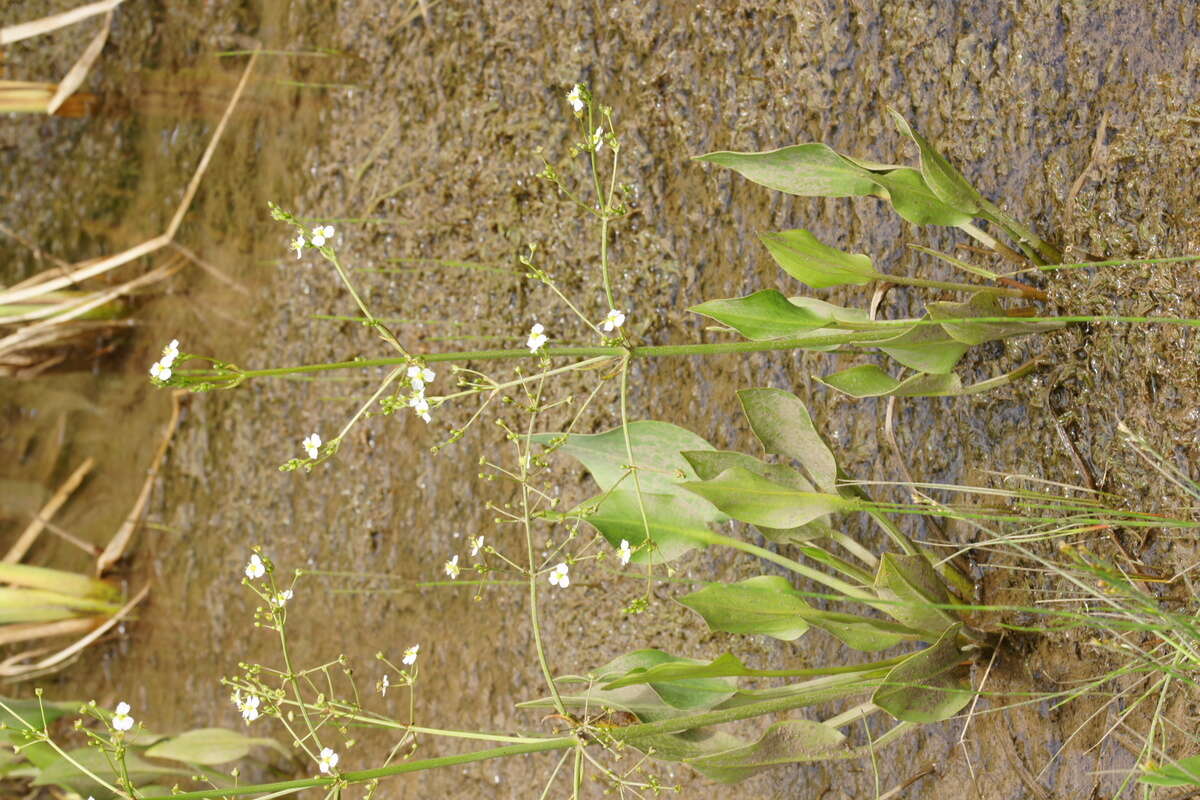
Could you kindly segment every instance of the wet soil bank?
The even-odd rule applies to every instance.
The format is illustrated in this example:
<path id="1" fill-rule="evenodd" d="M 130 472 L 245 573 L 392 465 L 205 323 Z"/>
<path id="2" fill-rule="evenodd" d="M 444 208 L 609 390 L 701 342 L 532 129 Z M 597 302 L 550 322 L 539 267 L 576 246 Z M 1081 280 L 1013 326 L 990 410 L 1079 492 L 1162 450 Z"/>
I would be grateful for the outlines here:
<path id="1" fill-rule="evenodd" d="M 559 155 L 575 136 L 562 95 L 581 78 L 614 110 L 637 212 L 611 239 L 619 302 L 642 341 L 664 343 L 710 338 L 686 306 L 768 287 L 799 294 L 756 241 L 755 233 L 803 226 L 836 246 L 868 253 L 882 270 L 949 280 L 943 268 L 905 247 L 910 241 L 949 251 L 961 242 L 943 230 L 908 226 L 874 201 L 787 198 L 688 159 L 714 149 L 759 150 L 815 139 L 876 161 L 914 160 L 883 115 L 888 104 L 906 114 L 984 193 L 1080 258 L 1199 253 L 1195 9 L 1187 1 L 1142 8 L 1118 2 L 636 3 L 443 2 L 416 19 L 394 3 L 209 5 L 201 13 L 128 3 L 93 79 L 100 94 L 127 98 L 109 114 L 83 120 L 6 119 L 3 129 L 5 220 L 63 259 L 80 260 L 130 245 L 161 230 L 214 122 L 199 99 L 174 114 L 137 105 L 137 89 L 192 77 L 217 109 L 241 62 L 211 56 L 255 38 L 271 49 L 335 48 L 347 58 L 266 59 L 252 103 L 236 117 L 181 240 L 248 289 L 245 295 L 195 269 L 144 304 L 145 327 L 87 374 L 52 378 L 35 388 L 4 386 L 5 448 L 25 440 L 5 477 L 58 481 L 86 454 L 105 458 L 88 496 L 63 523 L 102 540 L 134 496 L 168 402 L 145 385 L 144 370 L 164 341 L 254 367 L 377 355 L 381 349 L 358 325 L 312 319 L 313 314 L 354 314 L 352 303 L 323 264 L 286 254 L 286 233 L 265 214 L 267 198 L 308 217 L 334 219 L 346 264 L 408 271 L 361 274 L 378 314 L 440 323 L 396 325 L 431 351 L 481 342 L 445 336 L 498 336 L 517 343 L 535 318 L 563 341 L 588 339 L 545 290 L 506 275 L 390 259 L 443 258 L 511 269 L 526 243 L 537 242 L 543 265 L 597 318 L 604 312 L 593 229 L 537 179 L 536 147 Z M 157 730 L 237 721 L 217 676 L 234 674 L 238 661 L 276 662 L 271 639 L 251 627 L 252 597 L 237 584 L 250 544 L 262 544 L 281 566 L 385 574 L 389 579 L 306 578 L 292 611 L 301 664 L 348 655 L 367 693 L 379 677 L 372 656 L 422 643 L 418 721 L 448 727 L 503 729 L 553 724 L 512 706 L 541 692 L 522 592 L 413 586 L 440 577 L 440 564 L 478 533 L 512 553 L 518 542 L 483 504 L 507 500 L 504 486 L 477 481 L 479 455 L 506 455 L 499 432 L 484 424 L 437 457 L 428 450 L 467 410 L 440 413 L 431 428 L 410 417 L 367 420 L 346 440 L 336 462 L 309 475 L 277 472 L 308 432 L 339 427 L 372 385 L 365 381 L 261 382 L 191 400 L 126 576 L 132 588 L 153 581 L 150 603 L 125 633 L 45 686 L 62 697 L 127 698 Z M 1115 439 L 1120 418 L 1185 468 L 1197 459 L 1196 335 L 1184 329 L 1095 325 L 976 349 L 962 363 L 964 383 L 995 376 L 1037 355 L 1046 365 L 1035 377 L 982 397 L 899 402 L 895 414 L 899 453 L 883 437 L 885 403 L 836 397 L 811 380 L 864 359 L 790 353 L 639 364 L 631 380 L 630 416 L 662 418 L 696 431 L 720 448 L 753 448 L 733 392 L 748 385 L 785 387 L 805 398 L 848 473 L 865 480 L 902 480 L 903 462 L 918 480 L 976 482 L 992 469 L 1072 482 L 1084 480 L 1051 419 L 1056 414 L 1100 486 L 1129 498 L 1177 502 L 1160 479 Z M 716 789 L 683 768 L 657 770 L 688 797 L 863 798 L 932 768 L 902 797 L 1110 797 L 1135 759 L 1116 736 L 1096 744 L 1120 711 L 1087 699 L 1058 710 L 1045 701 L 962 720 L 927 727 L 868 762 L 779 768 L 730 789 Z M 825 664 L 844 652 L 816 633 L 792 645 L 708 634 L 699 620 L 669 599 L 686 587 L 659 587 L 652 610 L 635 618 L 620 611 L 642 586 L 581 565 L 572 592 L 552 595 L 544 619 L 554 671 L 577 674 L 641 645 L 706 659 L 731 649 L 756 668 Z M 1194 266 L 1077 272 L 1044 280 L 1062 312 L 1200 316 Z M 995 693 L 1053 691 L 1111 666 L 1084 643 L 1061 637 L 1018 642 L 996 660 L 986 687 Z M 535 797 L 554 763 L 539 757 L 393 780 L 388 797 Z M 984 601 L 1029 605 L 1053 586 L 1006 563 L 985 570 Z M 764 571 L 746 558 L 702 552 L 681 564 L 680 577 L 729 581 Z M 1149 567 L 1170 574 L 1194 562 L 1195 543 L 1150 537 L 1140 552 Z M 342 757 L 348 769 L 380 763 L 391 743 L 368 735 Z M 881 313 L 904 317 L 934 295 L 892 289 Z M 611 387 L 598 396 L 583 429 L 604 430 L 616 423 Z M 563 463 L 556 483 L 567 503 L 592 492 L 580 472 Z M 88 402 L 61 434 L 49 409 L 58 397 Z M 28 47 L 8 64 L 52 68 L 52 51 Z M 869 293 L 837 290 L 827 299 L 865 307 Z M 14 3 L 13 18 L 36 17 L 49 3 Z M 404 696 L 389 694 L 380 707 L 404 714 Z M 14 248 L 18 275 L 36 265 Z M 69 559 L 48 543 L 39 560 Z M 1013 701 L 985 696 L 980 712 Z M 426 742 L 424 754 L 454 749 Z"/>

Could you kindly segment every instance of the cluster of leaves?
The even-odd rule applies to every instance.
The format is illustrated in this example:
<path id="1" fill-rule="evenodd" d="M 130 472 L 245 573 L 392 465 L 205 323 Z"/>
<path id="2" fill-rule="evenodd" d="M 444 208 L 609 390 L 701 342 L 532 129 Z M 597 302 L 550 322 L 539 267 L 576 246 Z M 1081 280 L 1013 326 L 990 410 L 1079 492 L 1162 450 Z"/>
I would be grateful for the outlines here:
<path id="1" fill-rule="evenodd" d="M 720 451 L 689 431 L 661 421 L 643 421 L 595 435 L 541 435 L 533 437 L 580 460 L 602 491 L 569 513 L 593 525 L 614 547 L 623 539 L 635 544 L 634 561 L 666 563 L 693 549 L 715 544 L 757 550 L 713 531 L 710 525 L 736 520 L 754 526 L 769 542 L 797 545 L 804 556 L 838 575 L 780 557 L 771 559 L 831 588 L 836 599 L 866 606 L 862 614 L 816 608 L 784 576 L 762 575 L 731 584 L 714 583 L 679 600 L 700 615 L 712 630 L 793 641 L 815 626 L 854 649 L 873 653 L 906 642 L 928 642 L 932 646 L 900 657 L 864 665 L 792 672 L 752 670 L 730 653 L 705 664 L 646 649 L 618 659 L 595 672 L 596 687 L 561 699 L 574 707 L 607 708 L 632 713 L 645 722 L 771 700 L 794 699 L 797 707 L 862 694 L 903 724 L 943 720 L 960 710 L 972 696 L 961 670 L 966 651 L 976 650 L 954 607 L 959 602 L 928 556 L 876 510 L 861 488 L 849 483 L 798 397 L 776 389 L 751 389 L 738 393 L 744 411 L 765 452 L 790 463 L 768 462 L 745 453 Z M 803 719 L 774 726 L 754 744 L 707 727 L 670 734 L 668 741 L 634 742 L 639 748 L 652 747 L 657 758 L 685 761 L 716 780 L 736 780 L 753 773 L 760 765 L 859 753 L 835 726 Z M 834 514 L 864 510 L 878 520 L 901 551 L 875 555 L 834 527 Z M 826 675 L 813 681 L 767 690 L 739 689 L 736 678 L 791 675 Z M 834 552 L 839 544 L 856 563 Z"/>
<path id="2" fill-rule="evenodd" d="M 855 367 L 825 378 L 827 385 L 856 397 L 889 395 L 906 396 L 958 395 L 992 387 L 965 387 L 951 371 L 969 347 L 990 341 L 1058 328 L 1060 323 L 1029 321 L 1008 314 L 995 295 L 1013 290 L 981 287 L 965 302 L 928 302 L 923 318 L 876 323 L 865 312 L 806 297 L 789 297 L 771 288 L 743 297 L 708 301 L 690 309 L 719 322 L 752 341 L 800 338 L 799 347 L 828 351 L 845 344 L 875 347 L 917 374 L 904 380 L 895 379 L 874 364 Z M 1024 231 L 983 198 L 952 165 L 893 111 L 899 129 L 917 144 L 921 155 L 920 168 L 876 163 L 843 155 L 818 142 L 758 153 L 715 152 L 698 158 L 730 168 L 758 184 L 793 195 L 826 197 L 875 196 L 888 201 L 903 218 L 913 223 L 965 227 L 980 235 L 970 223 L 979 214 L 1009 230 L 1010 225 Z M 760 236 L 774 260 L 786 274 L 815 289 L 887 280 L 937 286 L 946 284 L 886 275 L 876 269 L 867 255 L 842 251 L 823 243 L 807 230 L 792 230 Z M 1033 236 L 1012 233 L 1019 245 Z M 1041 264 L 1036 247 L 1027 253 Z M 1058 255 L 1037 239 L 1048 255 Z"/>
<path id="3" fill-rule="evenodd" d="M 229 776 L 210 768 L 245 758 L 255 746 L 267 746 L 288 757 L 288 751 L 274 739 L 253 737 L 223 728 L 194 729 L 174 736 L 155 734 L 142 729 L 122 735 L 119 745 L 124 751 L 119 759 L 114 755 L 115 746 L 94 735 L 90 744 L 61 752 L 49 742 L 48 728 L 65 716 L 81 709 L 79 703 L 0 698 L 0 739 L 10 746 L 8 754 L 0 757 L 0 779 L 28 781 L 34 787 L 49 786 L 83 797 L 108 798 L 114 796 L 96 777 L 112 785 L 120 785 L 125 777 L 141 795 L 169 795 L 172 790 L 166 783 L 199 776 L 216 786 L 230 786 Z M 110 714 L 92 705 L 82 710 L 95 714 Z"/>

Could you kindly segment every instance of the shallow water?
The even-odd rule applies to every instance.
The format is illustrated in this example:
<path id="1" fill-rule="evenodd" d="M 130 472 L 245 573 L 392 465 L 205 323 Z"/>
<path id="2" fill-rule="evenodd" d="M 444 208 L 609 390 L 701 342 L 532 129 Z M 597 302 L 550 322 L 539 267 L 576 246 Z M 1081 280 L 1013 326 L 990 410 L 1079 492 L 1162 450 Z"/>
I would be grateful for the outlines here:
<path id="1" fill-rule="evenodd" d="M 796 292 L 754 239 L 757 232 L 804 226 L 834 245 L 872 254 L 882 269 L 944 279 L 956 277 L 902 245 L 910 241 L 949 251 L 957 240 L 940 229 L 915 230 L 872 201 L 786 198 L 687 159 L 710 149 L 764 149 L 813 139 L 875 160 L 913 159 L 882 115 L 893 104 L 944 150 L 985 193 L 1080 257 L 1197 253 L 1194 8 L 1184 1 L 1142 10 L 1106 3 L 646 3 L 446 3 L 433 5 L 428 25 L 391 4 L 361 2 L 331 14 L 284 3 L 208 4 L 202 13 L 127 5 L 92 79 L 108 110 L 85 120 L 12 118 L 3 123 L 5 222 L 68 261 L 111 252 L 158 233 L 171 213 L 242 62 L 211 56 L 255 37 L 270 49 L 336 48 L 347 58 L 264 58 L 180 239 L 251 292 L 245 296 L 193 268 L 145 302 L 143 328 L 89 370 L 22 387 L 5 386 L 4 473 L 53 485 L 87 454 L 101 459 L 95 478 L 62 518 L 63 526 L 102 542 L 129 509 L 169 405 L 142 375 L 164 340 L 253 367 L 377 355 L 381 348 L 356 325 L 313 320 L 311 314 L 353 314 L 352 304 L 316 258 L 290 259 L 283 232 L 265 213 L 268 198 L 307 216 L 339 219 L 339 253 L 355 267 L 411 267 L 388 258 L 449 258 L 509 268 L 528 241 L 571 295 L 602 315 L 593 230 L 537 180 L 536 146 L 560 154 L 573 137 L 562 93 L 581 78 L 615 110 L 626 174 L 638 186 L 637 213 L 614 232 L 615 281 L 635 335 L 654 344 L 710 337 L 686 306 L 770 286 Z M 419 722 L 496 730 L 553 724 L 512 705 L 540 693 L 522 592 L 494 589 L 477 602 L 465 588 L 420 587 L 471 534 L 508 541 L 482 501 L 505 499 L 503 486 L 476 481 L 479 454 L 500 452 L 500 432 L 483 425 L 436 458 L 428 448 L 464 411 L 440 414 L 431 430 L 411 417 L 367 420 L 348 437 L 336 462 L 310 475 L 277 472 L 311 430 L 331 431 L 355 409 L 369 383 L 279 381 L 191 399 L 125 577 L 132 589 L 153 582 L 150 604 L 126 632 L 45 686 L 59 696 L 130 701 L 157 730 L 237 721 L 217 676 L 234 674 L 238 660 L 275 662 L 269 639 L 251 627 L 252 600 L 236 583 L 250 544 L 262 544 L 281 566 L 389 574 L 390 580 L 304 579 L 295 598 L 296 644 L 302 664 L 348 654 L 367 693 L 378 678 L 372 655 L 422 642 Z M 1119 417 L 1185 465 L 1197 457 L 1196 336 L 1178 330 L 1093 326 L 977 350 L 963 362 L 964 382 L 985 379 L 1041 355 L 1048 366 L 1033 379 L 981 397 L 900 402 L 895 424 L 906 465 L 919 480 L 980 481 L 986 468 L 1082 481 L 1050 422 L 1047 389 L 1059 386 L 1052 408 L 1075 413 L 1066 426 L 1103 487 L 1135 497 L 1162 497 L 1164 486 L 1114 441 Z M 1089 751 L 1113 717 L 1093 719 L 1041 776 L 1052 754 L 1095 709 L 1081 703 L 1056 712 L 1042 705 L 974 718 L 960 747 L 961 720 L 928 727 L 870 762 L 781 768 L 724 791 L 675 768 L 686 797 L 859 798 L 894 786 L 934 764 L 906 796 L 1033 797 L 1035 781 L 1050 796 L 1110 796 L 1134 758 L 1113 739 Z M 777 354 L 640 363 L 631 378 L 630 415 L 667 418 L 728 449 L 753 447 L 732 393 L 752 384 L 784 387 L 804 396 L 849 473 L 864 480 L 901 480 L 901 463 L 882 437 L 885 403 L 833 397 L 811 379 L 862 361 L 862 357 Z M 791 646 L 710 634 L 662 588 L 647 615 L 619 613 L 641 587 L 580 566 L 574 592 L 550 596 L 544 622 L 554 670 L 576 674 L 640 645 L 706 658 L 732 648 L 754 667 L 821 664 L 841 651 L 816 635 Z M 455 346 L 439 337 L 461 333 L 519 337 L 536 318 L 558 337 L 585 339 L 543 289 L 494 273 L 428 267 L 360 278 L 379 314 L 469 323 L 398 327 L 433 351 Z M 1045 284 L 1068 312 L 1200 316 L 1192 267 L 1058 275 Z M 387 796 L 529 797 L 553 768 L 550 757 L 394 779 Z M 1102 664 L 1044 640 L 1005 654 L 989 677 L 992 690 L 1052 690 Z M 71 59 L 70 40 L 12 50 L 9 73 L 57 74 Z M 747 559 L 706 552 L 683 563 L 686 578 L 734 580 L 760 571 Z M 1028 602 L 1038 580 L 993 569 L 984 600 Z M 1103 112 L 1108 112 L 1107 151 L 1068 206 Z M 1168 571 L 1187 561 L 1188 543 L 1149 542 L 1147 561 Z M 390 743 L 366 736 L 342 761 L 349 769 L 380 762 Z M 908 316 L 926 296 L 893 288 L 882 313 Z M 585 430 L 615 425 L 611 387 L 599 396 Z M 561 491 L 568 503 L 590 493 L 581 473 L 562 464 Z M 37 264 L 14 247 L 9 276 L 29 273 Z M 12 18 L 36 17 L 52 4 L 14 3 Z M 829 300 L 863 306 L 863 290 L 833 290 Z M 47 541 L 38 561 L 78 558 Z M 389 695 L 384 707 L 403 714 L 403 697 Z M 454 747 L 427 741 L 425 755 Z"/>

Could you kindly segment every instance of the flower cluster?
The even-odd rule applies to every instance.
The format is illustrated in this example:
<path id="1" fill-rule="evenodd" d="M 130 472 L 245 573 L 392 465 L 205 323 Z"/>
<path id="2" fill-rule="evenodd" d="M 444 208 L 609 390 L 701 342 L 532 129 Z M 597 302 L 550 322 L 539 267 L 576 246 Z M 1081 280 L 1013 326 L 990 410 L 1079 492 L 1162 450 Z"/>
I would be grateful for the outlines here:
<path id="1" fill-rule="evenodd" d="M 427 423 L 431 422 L 431 417 L 429 413 L 430 405 L 425 396 L 425 387 L 435 379 L 436 373 L 424 365 L 418 364 L 411 364 L 406 371 L 413 392 L 408 399 L 408 404 L 421 419 Z"/>
<path id="2" fill-rule="evenodd" d="M 149 373 L 153 381 L 157 383 L 162 384 L 170 380 L 172 373 L 172 367 L 179 355 L 178 340 L 174 339 L 163 349 L 161 358 L 150 367 Z"/>
<path id="3" fill-rule="evenodd" d="M 327 242 L 335 236 L 335 229 L 330 225 L 319 226 L 313 227 L 308 237 L 301 229 L 297 234 L 296 238 L 289 244 L 289 249 L 293 250 L 298 258 L 302 257 L 305 248 L 309 245 L 319 248 L 325 246 Z"/>

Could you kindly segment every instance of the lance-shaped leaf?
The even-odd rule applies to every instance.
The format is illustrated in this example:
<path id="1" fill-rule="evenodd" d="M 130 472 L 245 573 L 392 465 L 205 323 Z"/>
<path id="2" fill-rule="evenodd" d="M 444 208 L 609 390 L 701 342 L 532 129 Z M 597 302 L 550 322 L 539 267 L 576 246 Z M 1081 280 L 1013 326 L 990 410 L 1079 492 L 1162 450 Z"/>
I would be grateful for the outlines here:
<path id="1" fill-rule="evenodd" d="M 117 777 L 107 753 L 93 747 L 84 747 L 69 751 L 70 760 L 62 758 L 38 772 L 32 782 L 34 786 L 59 786 L 84 796 L 110 796 L 100 783 L 81 770 L 80 766 L 111 784 L 116 782 Z M 157 778 L 170 775 L 189 775 L 190 771 L 183 768 L 165 766 L 149 762 L 133 751 L 127 752 L 124 765 L 128 779 L 134 786 L 144 785 Z"/>
<path id="2" fill-rule="evenodd" d="M 776 233 L 760 234 L 760 238 L 778 265 L 792 277 L 813 288 L 866 284 L 883 276 L 874 269 L 870 258 L 863 254 L 851 254 L 824 244 L 807 231 L 798 229 Z"/>
<path id="3" fill-rule="evenodd" d="M 680 657 L 655 649 L 643 649 L 619 656 L 603 666 L 591 671 L 591 679 L 583 691 L 571 692 L 568 687 L 578 679 L 558 679 L 561 700 L 567 708 L 612 709 L 633 713 L 645 722 L 654 722 L 712 708 L 731 698 L 736 692 L 736 678 L 708 677 L 654 684 L 642 684 L 614 689 L 602 688 L 599 684 L 619 677 L 637 669 L 647 669 L 670 663 L 697 664 L 697 660 Z M 554 707 L 553 698 L 542 698 L 518 704 L 523 708 Z"/>
<path id="4" fill-rule="evenodd" d="M 925 632 L 931 641 L 939 636 L 948 628 L 960 622 L 950 610 L 939 607 L 949 605 L 950 599 L 944 583 L 924 555 L 901 555 L 884 552 L 878 569 L 875 584 L 876 593 L 881 599 L 897 601 L 891 605 L 880 605 L 886 612 L 908 627 Z"/>
<path id="5" fill-rule="evenodd" d="M 934 374 L 949 374 L 970 346 L 951 336 L 938 325 L 916 324 L 904 329 L 901 333 L 872 343 L 900 363 L 917 371 Z"/>
<path id="6" fill-rule="evenodd" d="M 772 725 L 757 742 L 720 753 L 688 759 L 687 763 L 711 779 L 724 783 L 732 783 L 742 780 L 770 767 L 784 764 L 818 760 L 843 746 L 846 737 L 836 728 L 812 720 L 789 720 Z"/>
<path id="7" fill-rule="evenodd" d="M 765 152 L 715 152 L 696 157 L 696 160 L 709 162 L 733 169 L 752 181 L 772 189 L 799 196 L 840 197 L 869 195 L 877 190 L 866 169 L 844 158 L 826 145 L 819 143 L 808 143 Z"/>
<path id="8" fill-rule="evenodd" d="M 832 315 L 823 313 L 817 309 L 794 305 L 781 293 L 773 289 L 766 289 L 741 298 L 721 299 L 710 301 L 691 307 L 690 311 L 709 317 L 732 328 L 747 339 L 759 341 L 791 337 L 828 325 L 832 320 Z"/>
<path id="9" fill-rule="evenodd" d="M 640 499 L 631 479 L 617 488 L 583 503 L 572 512 L 597 529 L 613 547 L 618 547 L 623 538 L 635 549 L 631 560 L 638 563 L 665 563 L 692 549 L 705 547 L 713 535 L 706 523 L 724 521 L 728 518 L 705 500 L 685 492 L 670 495 L 642 492 Z M 653 545 L 643 546 L 648 534 Z"/>
<path id="10" fill-rule="evenodd" d="M 770 481 L 802 491 L 813 491 L 813 485 L 796 470 L 783 465 L 768 464 L 746 454 L 735 452 L 715 451 L 686 451 L 682 453 L 702 480 L 712 479 L 724 471 L 736 465 Z M 768 540 L 783 543 L 800 543 L 832 535 L 833 531 L 825 517 L 819 517 L 803 525 L 781 529 L 762 526 L 755 526 Z"/>
<path id="11" fill-rule="evenodd" d="M 801 464 L 817 489 L 829 493 L 836 492 L 837 468 L 836 460 L 816 429 L 806 408 L 801 400 L 790 392 L 769 388 L 758 388 L 738 391 L 738 398 L 754 433 L 768 453 L 792 458 Z"/>
<path id="12" fill-rule="evenodd" d="M 883 683 L 874 693 L 871 701 L 899 720 L 922 723 L 937 722 L 951 717 L 965 706 L 973 696 L 970 686 L 962 676 L 961 665 L 964 659 L 956 641 L 962 625 L 956 625 L 947 629 L 935 644 L 914 654 L 889 672 Z"/>
<path id="13" fill-rule="evenodd" d="M 970 222 L 974 217 L 943 202 L 931 189 L 919 171 L 906 167 L 902 167 L 883 173 L 872 174 L 872 179 L 884 190 L 884 194 L 898 214 L 907 221 L 921 225 L 959 226 Z"/>
<path id="14" fill-rule="evenodd" d="M 730 584 L 712 584 L 679 600 L 681 604 L 700 614 L 705 620 L 711 630 L 744 634 L 761 634 L 785 641 L 795 640 L 805 633 L 809 626 L 799 614 L 809 609 L 808 604 L 786 579 L 778 576 L 761 576 Z"/>
<path id="15" fill-rule="evenodd" d="M 946 158 L 942 155 L 894 109 L 888 109 L 900 132 L 915 142 L 920 152 L 921 175 L 935 195 L 944 203 L 964 213 L 973 215 L 977 213 L 983 201 L 979 193 Z"/>
<path id="16" fill-rule="evenodd" d="M 1047 321 L 1033 322 L 1012 316 L 1012 321 L 976 321 L 970 318 L 999 318 L 1009 316 L 993 294 L 981 292 L 974 295 L 965 302 L 932 302 L 926 305 L 929 317 L 939 322 L 941 328 L 951 337 L 968 345 L 973 345 L 1014 336 L 1044 332 L 1062 328 L 1066 323 Z"/>
<path id="17" fill-rule="evenodd" d="M 903 380 L 897 380 L 876 365 L 861 365 L 835 373 L 824 378 L 816 378 L 820 382 L 845 394 L 859 398 L 886 396 L 907 397 L 930 396 L 950 396 L 964 394 L 964 389 L 958 376 L 954 374 L 933 375 L 926 373 L 918 373 Z"/>
<path id="18" fill-rule="evenodd" d="M 800 612 L 804 620 L 812 627 L 820 628 L 852 648 L 864 652 L 874 652 L 888 648 L 905 641 L 915 641 L 926 640 L 926 635 L 903 625 L 886 620 L 845 613 L 810 609 Z"/>
<path id="19" fill-rule="evenodd" d="M 737 520 L 773 528 L 795 528 L 834 512 L 852 510 L 857 507 L 853 502 L 834 494 L 800 491 L 767 480 L 741 467 L 734 466 L 710 480 L 685 482 L 682 486 L 706 499 L 722 512 Z"/>
<path id="20" fill-rule="evenodd" d="M 217 765 L 239 760 L 247 755 L 254 746 L 269 746 L 287 757 L 290 753 L 273 739 L 249 737 L 235 731 L 219 728 L 202 728 L 188 731 L 180 735 L 163 740 L 145 751 L 146 756 L 202 765 Z"/>
<path id="21" fill-rule="evenodd" d="M 1146 784 L 1166 787 L 1189 786 L 1200 786 L 1200 756 L 1187 757 L 1170 764 L 1165 764 L 1150 770 L 1139 776 L 1139 782 Z"/>
<path id="22" fill-rule="evenodd" d="M 704 439 L 685 429 L 665 422 L 647 420 L 628 423 L 628 435 L 635 464 L 640 467 L 639 478 L 643 493 L 678 494 L 678 481 L 696 478 L 679 451 L 713 449 Z M 625 433 L 621 426 L 599 434 L 569 434 L 560 450 L 582 462 L 602 490 L 608 490 L 620 481 L 633 482 L 627 475 L 630 462 L 626 448 Z M 560 439 L 565 434 L 543 433 L 530 436 L 532 442 L 547 445 Z"/>

